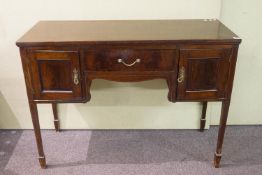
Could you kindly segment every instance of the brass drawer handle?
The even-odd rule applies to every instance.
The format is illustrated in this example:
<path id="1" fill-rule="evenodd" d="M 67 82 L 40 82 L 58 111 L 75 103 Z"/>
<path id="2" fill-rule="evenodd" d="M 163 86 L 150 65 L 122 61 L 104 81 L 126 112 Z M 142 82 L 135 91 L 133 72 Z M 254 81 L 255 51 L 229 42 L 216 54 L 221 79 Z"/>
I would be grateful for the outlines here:
<path id="1" fill-rule="evenodd" d="M 140 59 L 136 59 L 133 63 L 129 64 L 124 62 L 122 59 L 118 59 L 118 63 L 123 63 L 125 66 L 130 67 L 136 64 L 137 63 L 141 62 L 141 60 Z"/>
<path id="2" fill-rule="evenodd" d="M 184 81 L 185 73 L 185 68 L 183 67 L 181 67 L 179 71 L 179 73 L 177 81 L 180 83 L 182 83 Z"/>
<path id="3" fill-rule="evenodd" d="M 73 74 L 73 81 L 75 85 L 78 85 L 79 83 L 79 74 L 77 69 L 75 68 L 74 67 Z"/>

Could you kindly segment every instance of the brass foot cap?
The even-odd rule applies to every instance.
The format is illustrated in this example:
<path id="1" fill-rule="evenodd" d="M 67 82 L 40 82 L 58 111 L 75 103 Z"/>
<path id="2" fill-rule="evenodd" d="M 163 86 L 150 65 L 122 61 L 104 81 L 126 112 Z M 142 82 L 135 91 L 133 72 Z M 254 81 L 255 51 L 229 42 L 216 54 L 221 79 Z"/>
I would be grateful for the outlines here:
<path id="1" fill-rule="evenodd" d="M 45 169 L 46 167 L 46 162 L 45 157 L 39 157 L 39 162 L 42 169 Z"/>
<path id="2" fill-rule="evenodd" d="M 220 166 L 221 165 L 217 162 L 216 161 L 215 159 L 213 163 L 213 164 L 215 168 L 219 168 Z"/>

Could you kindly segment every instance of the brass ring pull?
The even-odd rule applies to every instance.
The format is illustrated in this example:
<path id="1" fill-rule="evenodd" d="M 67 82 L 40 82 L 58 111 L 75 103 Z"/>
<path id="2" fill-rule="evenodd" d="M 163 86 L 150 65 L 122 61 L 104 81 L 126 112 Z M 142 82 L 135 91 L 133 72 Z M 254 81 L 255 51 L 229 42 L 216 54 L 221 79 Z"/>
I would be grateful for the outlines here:
<path id="1" fill-rule="evenodd" d="M 77 69 L 75 68 L 74 67 L 73 74 L 73 81 L 75 85 L 78 85 L 79 83 L 79 74 Z"/>
<path id="2" fill-rule="evenodd" d="M 180 83 L 182 83 L 184 81 L 185 73 L 185 68 L 183 67 L 181 67 L 179 71 L 179 73 L 177 81 Z"/>
<path id="3" fill-rule="evenodd" d="M 140 59 L 136 59 L 133 63 L 129 64 L 124 62 L 122 59 L 118 59 L 118 63 L 123 63 L 125 66 L 130 67 L 136 64 L 137 63 L 141 62 L 141 60 Z"/>

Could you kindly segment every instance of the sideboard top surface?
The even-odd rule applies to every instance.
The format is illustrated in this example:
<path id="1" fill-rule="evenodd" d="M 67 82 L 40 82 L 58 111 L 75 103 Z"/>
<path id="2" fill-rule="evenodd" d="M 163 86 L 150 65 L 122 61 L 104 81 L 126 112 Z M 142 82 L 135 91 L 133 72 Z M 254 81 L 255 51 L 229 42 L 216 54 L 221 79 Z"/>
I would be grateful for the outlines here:
<path id="1" fill-rule="evenodd" d="M 234 33 L 218 20 L 210 20 L 199 19 L 195 20 L 107 20 L 85 21 L 41 21 L 39 22 L 16 42 L 18 46 L 31 46 L 44 44 L 59 43 L 70 44 L 79 43 L 116 42 L 132 42 L 169 41 L 173 42 L 180 41 L 211 42 L 222 42 L 239 43 L 242 41 Z"/>

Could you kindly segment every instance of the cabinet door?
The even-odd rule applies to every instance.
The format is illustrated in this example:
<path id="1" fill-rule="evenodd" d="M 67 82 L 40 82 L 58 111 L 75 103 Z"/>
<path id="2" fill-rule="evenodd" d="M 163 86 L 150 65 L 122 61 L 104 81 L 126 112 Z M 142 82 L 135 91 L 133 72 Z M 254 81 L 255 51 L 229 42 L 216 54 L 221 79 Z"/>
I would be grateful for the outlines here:
<path id="1" fill-rule="evenodd" d="M 181 49 L 180 54 L 179 66 L 178 81 L 178 99 L 183 100 L 203 100 L 207 99 L 214 100 L 224 98 L 225 94 L 225 90 L 227 83 L 229 71 L 230 57 L 232 49 L 228 48 L 218 48 L 202 49 L 196 48 L 198 49 Z"/>
<path id="2" fill-rule="evenodd" d="M 80 71 L 79 56 L 78 52 L 74 51 L 53 51 L 41 50 L 39 51 L 33 51 L 31 60 L 32 68 L 32 73 L 34 85 L 35 93 L 35 98 L 39 100 L 74 100 L 81 99 L 82 96 Z"/>

